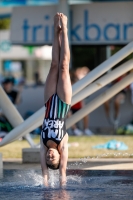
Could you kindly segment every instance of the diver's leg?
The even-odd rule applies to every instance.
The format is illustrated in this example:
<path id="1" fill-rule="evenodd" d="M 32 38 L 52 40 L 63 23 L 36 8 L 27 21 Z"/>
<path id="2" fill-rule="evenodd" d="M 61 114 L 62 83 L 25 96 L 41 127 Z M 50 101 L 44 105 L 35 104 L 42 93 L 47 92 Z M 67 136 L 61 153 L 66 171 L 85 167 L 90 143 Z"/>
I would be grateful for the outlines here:
<path id="1" fill-rule="evenodd" d="M 57 93 L 61 100 L 68 104 L 71 104 L 72 89 L 71 84 L 69 72 L 69 68 L 70 54 L 68 38 L 67 31 L 67 17 L 63 14 L 61 12 L 60 16 L 61 28 L 61 45 L 60 54 L 59 71 L 59 75 L 57 87 Z"/>
<path id="2" fill-rule="evenodd" d="M 46 80 L 44 91 L 44 102 L 46 103 L 51 96 L 55 93 L 56 93 L 57 87 L 58 74 L 59 68 L 59 55 L 60 51 L 59 34 L 61 29 L 59 25 L 60 15 L 61 14 L 57 13 L 54 18 L 54 37 L 52 51 L 52 60 L 50 70 Z"/>

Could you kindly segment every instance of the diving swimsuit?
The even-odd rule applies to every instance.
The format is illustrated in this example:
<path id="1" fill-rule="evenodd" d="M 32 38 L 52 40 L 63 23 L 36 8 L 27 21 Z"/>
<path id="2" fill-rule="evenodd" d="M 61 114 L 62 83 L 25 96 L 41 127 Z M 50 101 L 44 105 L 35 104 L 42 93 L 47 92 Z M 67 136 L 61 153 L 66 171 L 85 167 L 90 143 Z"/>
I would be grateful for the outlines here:
<path id="1" fill-rule="evenodd" d="M 61 100 L 57 94 L 53 94 L 55 95 L 52 95 L 45 105 L 46 109 L 45 117 L 43 122 L 41 134 L 42 139 L 45 146 L 47 147 L 47 141 L 50 140 L 54 141 L 58 146 L 65 135 L 66 133 L 65 119 L 70 107 L 71 106 L 67 104 Z"/>

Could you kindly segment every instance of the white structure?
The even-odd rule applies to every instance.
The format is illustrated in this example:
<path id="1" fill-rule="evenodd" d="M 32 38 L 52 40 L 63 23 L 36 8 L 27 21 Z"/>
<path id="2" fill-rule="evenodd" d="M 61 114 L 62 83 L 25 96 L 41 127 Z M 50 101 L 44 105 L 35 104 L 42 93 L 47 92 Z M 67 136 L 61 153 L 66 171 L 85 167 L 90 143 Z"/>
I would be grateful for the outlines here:
<path id="1" fill-rule="evenodd" d="M 18 126 L 24 121 L 20 114 L 19 113 L 16 108 L 10 100 L 6 94 L 1 86 L 0 87 L 0 108 L 2 108 L 2 111 L 6 117 L 13 127 L 17 127 Z M 31 146 L 35 146 L 34 142 L 33 141 L 29 135 L 28 132 L 25 137 Z"/>
<path id="2" fill-rule="evenodd" d="M 82 89 L 80 93 L 76 93 L 77 91 L 73 89 L 74 90 L 76 94 L 74 95 L 72 99 L 72 103 L 73 105 L 77 102 L 82 101 L 80 100 L 84 99 L 89 96 L 93 93 L 110 83 L 115 80 L 118 76 L 118 73 L 120 77 L 121 76 L 127 72 L 133 69 L 133 59 L 132 59 L 128 61 L 116 68 L 115 70 L 111 71 L 97 80 L 93 83 L 87 85 L 89 86 L 85 87 L 84 85 L 84 89 Z M 92 82 L 88 77 L 88 81 L 90 82 L 90 81 Z M 81 82 L 78 83 L 80 83 L 79 86 L 81 85 Z M 79 87 L 76 88 L 79 89 Z M 87 78 L 86 79 L 87 81 Z"/>

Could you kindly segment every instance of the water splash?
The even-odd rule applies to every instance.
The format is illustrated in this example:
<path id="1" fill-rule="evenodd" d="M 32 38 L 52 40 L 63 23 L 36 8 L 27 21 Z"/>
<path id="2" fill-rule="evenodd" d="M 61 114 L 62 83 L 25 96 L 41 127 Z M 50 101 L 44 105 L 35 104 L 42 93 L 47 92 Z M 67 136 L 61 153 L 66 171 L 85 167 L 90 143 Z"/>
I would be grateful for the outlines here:
<path id="1" fill-rule="evenodd" d="M 43 184 L 43 180 L 42 176 L 38 174 L 36 172 L 35 173 L 33 169 L 31 172 L 27 174 L 28 176 L 31 180 L 32 182 L 33 180 L 33 185 L 35 186 L 39 186 Z"/>
<path id="2" fill-rule="evenodd" d="M 49 170 L 49 179 L 48 183 L 51 188 L 55 188 L 59 187 L 60 184 L 59 179 L 59 170 L 53 171 L 55 170 Z"/>
<path id="3" fill-rule="evenodd" d="M 15 174 L 14 172 L 15 182 L 16 183 L 24 185 L 28 187 L 30 186 L 31 187 L 40 186 L 44 185 L 41 183 L 43 183 L 43 179 L 41 175 L 37 173 L 36 172 L 35 170 L 32 170 L 28 171 L 21 171 L 18 175 L 17 171 Z"/>
<path id="4" fill-rule="evenodd" d="M 82 177 L 79 175 L 69 175 L 71 176 L 67 176 L 67 184 L 80 184 L 82 181 Z"/>

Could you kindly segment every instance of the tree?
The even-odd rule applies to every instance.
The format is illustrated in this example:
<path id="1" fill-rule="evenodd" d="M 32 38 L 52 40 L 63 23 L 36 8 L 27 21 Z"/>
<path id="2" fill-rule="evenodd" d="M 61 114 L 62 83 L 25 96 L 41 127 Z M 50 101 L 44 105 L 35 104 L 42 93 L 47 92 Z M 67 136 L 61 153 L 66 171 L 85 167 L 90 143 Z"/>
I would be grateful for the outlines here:
<path id="1" fill-rule="evenodd" d="M 3 18 L 5 19 L 0 19 L 0 30 L 3 30 L 11 28 L 10 27 L 10 20 L 11 22 L 10 18 Z"/>

